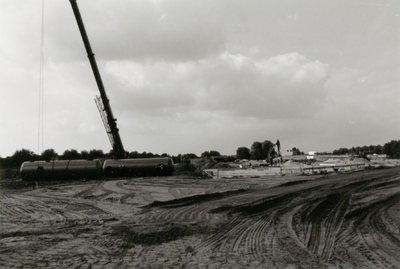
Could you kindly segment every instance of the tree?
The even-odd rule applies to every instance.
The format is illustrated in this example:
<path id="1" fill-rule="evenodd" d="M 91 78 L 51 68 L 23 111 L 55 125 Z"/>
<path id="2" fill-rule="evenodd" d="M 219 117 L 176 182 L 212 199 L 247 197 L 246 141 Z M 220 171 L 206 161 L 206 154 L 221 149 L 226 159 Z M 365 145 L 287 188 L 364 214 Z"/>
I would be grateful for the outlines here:
<path id="1" fill-rule="evenodd" d="M 181 163 L 181 154 L 176 155 L 178 156 L 172 156 L 173 162 L 176 163 Z"/>
<path id="2" fill-rule="evenodd" d="M 263 159 L 264 159 L 268 158 L 268 154 L 271 149 L 272 148 L 273 148 L 274 144 L 270 141 L 269 140 L 265 140 L 262 144 L 262 148 L 264 157 Z M 272 157 L 278 154 L 277 153 L 275 150 L 275 149 L 272 149 L 271 154 L 270 152 L 270 157 Z"/>
<path id="3" fill-rule="evenodd" d="M 400 140 L 396 141 L 397 140 L 393 140 L 389 142 L 388 143 L 384 144 L 383 149 L 383 153 L 388 155 L 389 157 L 394 158 L 400 158 Z"/>
<path id="4" fill-rule="evenodd" d="M 81 155 L 77 150 L 73 149 L 69 150 L 65 150 L 63 154 L 63 159 L 66 160 L 74 160 L 81 159 Z"/>
<path id="5" fill-rule="evenodd" d="M 156 156 L 152 153 L 150 152 L 149 152 L 148 154 L 147 152 L 146 158 L 152 158 Z"/>
<path id="6" fill-rule="evenodd" d="M 58 154 L 55 150 L 51 148 L 52 149 L 46 149 L 46 150 L 42 152 L 41 157 L 43 159 L 47 161 L 54 160 L 58 155 Z"/>
<path id="7" fill-rule="evenodd" d="M 250 149 L 246 147 L 239 147 L 236 152 L 236 158 L 239 159 L 249 159 L 251 158 Z"/>
<path id="8" fill-rule="evenodd" d="M 350 152 L 349 149 L 345 148 L 340 148 L 338 149 L 333 151 L 333 155 L 344 155 L 349 153 Z"/>
<path id="9" fill-rule="evenodd" d="M 129 158 L 135 159 L 133 158 L 139 158 L 138 155 L 139 155 L 138 151 L 133 151 L 129 154 Z"/>
<path id="10" fill-rule="evenodd" d="M 189 153 L 187 154 L 183 154 L 181 157 L 181 163 L 190 163 L 190 159 L 196 159 L 199 157 L 195 154 L 193 153 Z"/>
<path id="11" fill-rule="evenodd" d="M 100 150 L 93 149 L 89 151 L 89 158 L 94 159 L 100 158 L 104 158 L 105 156 L 104 152 L 102 152 L 104 151 L 100 149 Z"/>
<path id="12" fill-rule="evenodd" d="M 374 147 L 373 153 L 378 154 L 382 154 L 383 152 L 383 147 L 380 145 L 378 145 Z"/>
<path id="13" fill-rule="evenodd" d="M 250 153 L 251 155 L 251 159 L 256 160 L 260 160 L 265 159 L 265 157 L 263 151 L 262 143 L 256 141 L 255 143 L 254 141 L 251 147 L 251 151 Z"/>
<path id="14" fill-rule="evenodd" d="M 23 162 L 28 161 L 34 160 L 36 155 L 31 151 L 27 149 L 20 149 L 22 150 L 18 150 L 9 158 L 7 167 L 8 166 L 13 167 L 20 167 Z"/>
<path id="15" fill-rule="evenodd" d="M 210 151 L 206 151 L 201 154 L 201 157 L 204 158 L 211 158 L 213 156 L 221 156 L 221 154 L 217 151 L 212 150 Z"/>
<path id="16" fill-rule="evenodd" d="M 88 159 L 89 157 L 89 152 L 85 150 L 83 150 L 80 152 L 82 159 Z"/>

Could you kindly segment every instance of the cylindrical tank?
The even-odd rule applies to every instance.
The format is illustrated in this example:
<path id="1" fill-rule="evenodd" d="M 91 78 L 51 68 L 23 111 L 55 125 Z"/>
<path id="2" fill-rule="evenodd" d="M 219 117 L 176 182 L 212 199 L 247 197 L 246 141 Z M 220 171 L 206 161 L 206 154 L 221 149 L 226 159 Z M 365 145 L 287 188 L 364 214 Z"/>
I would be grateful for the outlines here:
<path id="1" fill-rule="evenodd" d="M 102 165 L 99 159 L 92 160 L 60 160 L 44 161 L 24 162 L 21 166 L 20 171 L 20 175 L 23 180 L 32 180 L 36 181 L 45 180 L 57 180 L 76 179 L 80 179 L 84 178 L 91 179 L 100 178 L 102 175 Z"/>
<path id="2" fill-rule="evenodd" d="M 103 165 L 103 170 L 106 177 L 125 177 L 129 176 L 133 177 L 150 176 L 169 176 L 173 174 L 174 170 L 174 164 L 171 158 L 166 157 L 164 158 L 150 158 L 128 159 L 124 159 L 106 160 Z"/>
<path id="3" fill-rule="evenodd" d="M 103 176 L 102 168 L 102 164 L 100 160 L 96 159 L 92 160 L 71 160 L 68 167 L 68 174 L 69 178 L 78 179 L 83 179 L 81 178 L 90 179 L 97 179 Z"/>

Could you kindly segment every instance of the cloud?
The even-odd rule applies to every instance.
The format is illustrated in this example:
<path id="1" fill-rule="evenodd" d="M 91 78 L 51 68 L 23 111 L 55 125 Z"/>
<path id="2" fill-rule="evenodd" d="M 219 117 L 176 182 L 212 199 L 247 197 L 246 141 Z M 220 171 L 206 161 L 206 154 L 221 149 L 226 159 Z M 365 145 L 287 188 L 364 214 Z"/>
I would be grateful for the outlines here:
<path id="1" fill-rule="evenodd" d="M 133 62 L 123 61 L 108 62 L 105 67 L 105 71 L 115 93 L 112 100 L 127 111 L 142 112 L 156 116 L 161 113 L 166 114 L 170 113 L 172 117 L 178 113 L 184 113 L 188 111 L 225 111 L 231 115 L 243 117 L 280 118 L 297 118 L 319 108 L 325 97 L 325 93 L 322 86 L 327 77 L 329 70 L 328 65 L 317 61 L 313 61 L 298 53 L 293 53 L 275 56 L 269 59 L 254 59 L 244 55 L 225 52 L 216 57 L 197 61 L 179 62 L 159 62 L 142 65 Z"/>
<path id="2" fill-rule="evenodd" d="M 296 13 L 292 14 L 291 14 L 287 16 L 288 19 L 294 21 L 296 21 L 298 18 L 298 14 Z"/>
<path id="3" fill-rule="evenodd" d="M 338 115 L 350 118 L 354 121 L 365 122 L 371 124 L 394 123 L 397 119 L 398 110 L 397 105 L 400 101 L 400 96 L 397 89 L 400 84 L 400 78 L 398 75 L 399 70 L 383 70 L 380 72 L 358 69 L 342 68 L 333 70 L 330 77 L 327 81 L 325 86 L 328 93 L 327 98 L 327 105 L 326 109 L 340 111 Z"/>
<path id="4" fill-rule="evenodd" d="M 82 1 L 78 3 L 85 27 L 93 50 L 101 59 L 110 60 L 132 59 L 139 60 L 151 59 L 160 61 L 165 60 L 180 61 L 188 59 L 194 60 L 217 54 L 224 49 L 225 39 L 221 28 L 216 20 L 218 15 L 212 5 L 206 5 L 199 8 L 199 4 L 182 1 L 178 2 L 140 1 L 121 1 L 115 2 L 101 1 L 101 4 Z M 61 15 L 57 7 L 51 7 L 55 12 L 49 12 L 47 25 L 53 25 L 48 29 L 47 40 L 50 47 L 57 48 L 60 54 L 56 60 L 71 59 L 75 60 L 82 59 L 81 53 L 84 49 L 81 43 L 80 34 L 70 7 L 66 6 L 68 14 L 64 11 Z"/>
<path id="5" fill-rule="evenodd" d="M 225 153 L 233 153 L 238 146 L 250 146 L 252 142 L 279 138 L 284 146 L 295 146 L 305 150 L 325 150 L 365 143 L 384 143 L 398 137 L 399 72 L 398 68 L 399 48 L 397 15 L 393 8 L 386 7 L 375 9 L 368 6 L 339 3 L 315 3 L 255 1 L 251 4 L 244 1 L 164 1 L 160 0 L 116 1 L 97 0 L 95 5 L 90 1 L 78 1 L 85 26 L 124 142 L 128 150 L 177 153 L 215 149 Z M 68 148 L 86 149 L 101 148 L 108 152 L 110 146 L 93 99 L 98 92 L 82 41 L 69 1 L 46 1 L 45 6 L 45 146 L 62 151 Z M 0 118 L 2 143 L 1 154 L 9 154 L 22 147 L 35 149 L 37 142 L 37 123 L 41 21 L 41 6 L 32 1 L 15 0 L 1 3 L 0 16 L 2 35 L 0 42 L 0 91 L 5 98 L 0 99 L 2 115 L 13 115 Z"/>

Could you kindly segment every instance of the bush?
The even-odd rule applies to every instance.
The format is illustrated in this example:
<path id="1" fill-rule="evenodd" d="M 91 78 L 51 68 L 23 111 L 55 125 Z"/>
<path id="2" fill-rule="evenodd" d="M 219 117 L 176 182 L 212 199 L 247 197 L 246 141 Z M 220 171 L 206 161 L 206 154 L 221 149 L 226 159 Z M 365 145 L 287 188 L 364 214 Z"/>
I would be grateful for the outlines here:
<path id="1" fill-rule="evenodd" d="M 1 176 L 0 178 L 3 179 L 11 179 L 18 178 L 19 176 L 19 174 L 17 170 L 8 169 L 4 169 L 6 170 L 1 171 Z"/>

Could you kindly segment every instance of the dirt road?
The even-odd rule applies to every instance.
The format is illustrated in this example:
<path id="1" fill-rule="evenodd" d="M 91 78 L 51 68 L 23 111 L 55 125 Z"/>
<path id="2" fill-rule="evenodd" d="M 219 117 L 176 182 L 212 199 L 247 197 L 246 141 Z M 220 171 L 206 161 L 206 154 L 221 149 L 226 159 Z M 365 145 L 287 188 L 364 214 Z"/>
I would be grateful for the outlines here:
<path id="1" fill-rule="evenodd" d="M 176 178 L 143 178 L 62 183 L 54 185 L 42 186 L 37 190 L 25 189 L 2 188 L 0 194 L 1 203 L 0 214 L 1 227 L 0 236 L 0 268 L 36 268 L 40 267 L 53 268 L 65 267 L 70 268 L 400 268 L 400 168 L 387 169 L 321 176 L 302 176 L 214 180 L 200 180 Z"/>

